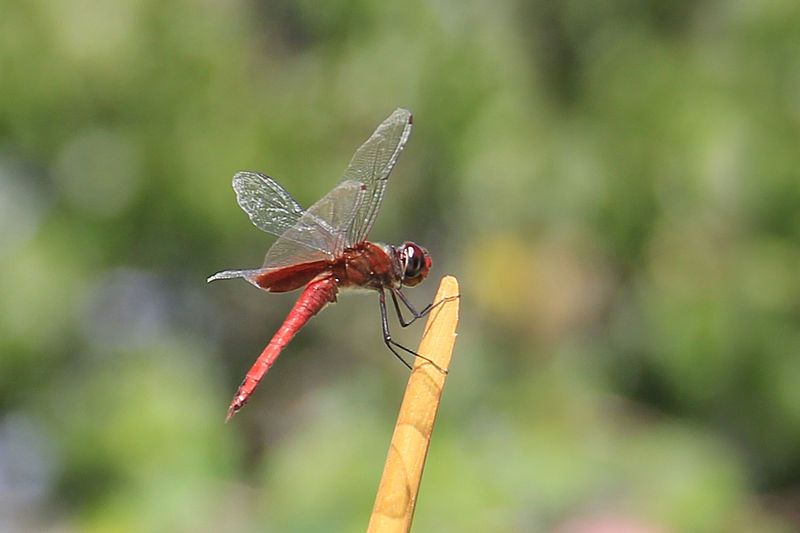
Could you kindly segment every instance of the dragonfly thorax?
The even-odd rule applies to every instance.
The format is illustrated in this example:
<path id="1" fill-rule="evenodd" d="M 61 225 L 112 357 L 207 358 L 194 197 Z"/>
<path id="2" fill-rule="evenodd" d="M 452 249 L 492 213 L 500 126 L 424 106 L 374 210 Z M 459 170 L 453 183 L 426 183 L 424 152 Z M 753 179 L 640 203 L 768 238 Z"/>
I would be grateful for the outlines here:
<path id="1" fill-rule="evenodd" d="M 375 289 L 376 290 L 414 286 L 420 283 L 427 275 L 431 265 L 431 259 L 425 249 L 411 242 L 406 242 L 399 246 L 394 246 L 368 242 L 364 242 L 356 246 L 345 250 L 341 258 L 332 264 L 333 275 L 342 287 Z"/>

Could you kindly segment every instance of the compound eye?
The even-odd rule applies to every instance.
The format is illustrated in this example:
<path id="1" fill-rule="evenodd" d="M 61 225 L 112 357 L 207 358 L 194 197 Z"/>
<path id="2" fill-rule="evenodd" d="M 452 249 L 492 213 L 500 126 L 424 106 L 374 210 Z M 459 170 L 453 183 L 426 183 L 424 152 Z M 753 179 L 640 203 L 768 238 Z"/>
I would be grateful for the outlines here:
<path id="1" fill-rule="evenodd" d="M 420 273 L 424 266 L 424 259 L 422 251 L 416 246 L 411 245 L 406 247 L 405 254 L 406 259 L 404 277 L 409 279 L 417 277 Z"/>

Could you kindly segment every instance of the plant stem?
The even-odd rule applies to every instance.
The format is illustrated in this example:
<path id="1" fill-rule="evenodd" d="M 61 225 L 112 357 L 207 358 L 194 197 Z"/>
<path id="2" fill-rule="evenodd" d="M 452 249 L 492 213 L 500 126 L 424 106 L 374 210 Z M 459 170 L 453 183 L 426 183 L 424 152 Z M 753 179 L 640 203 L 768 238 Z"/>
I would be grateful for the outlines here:
<path id="1" fill-rule="evenodd" d="M 411 526 L 424 465 L 434 424 L 447 374 L 420 358 L 416 358 L 407 386 L 398 417 L 367 532 L 408 532 Z M 418 351 L 442 369 L 448 369 L 456 336 L 459 307 L 459 286 L 455 277 L 447 276 L 442 279 L 435 301 L 447 300 L 431 311 Z"/>

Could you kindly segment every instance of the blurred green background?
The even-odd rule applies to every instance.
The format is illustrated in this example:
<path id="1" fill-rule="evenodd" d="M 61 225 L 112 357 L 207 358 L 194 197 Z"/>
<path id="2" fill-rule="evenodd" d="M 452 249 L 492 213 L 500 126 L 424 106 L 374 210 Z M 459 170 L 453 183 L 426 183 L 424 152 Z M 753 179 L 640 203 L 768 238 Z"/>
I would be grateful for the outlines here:
<path id="1" fill-rule="evenodd" d="M 414 111 L 415 129 L 395 171 L 372 240 L 397 243 L 410 238 L 428 247 L 435 260 L 430 280 L 407 294 L 420 306 L 431 300 L 441 275 L 456 274 L 462 286 L 462 318 L 455 355 L 429 457 L 415 521 L 415 531 L 701 532 L 798 530 L 800 514 L 800 4 L 792 0 L 547 2 L 430 1 L 310 1 L 0 0 L 0 531 L 360 531 L 366 526 L 407 374 L 382 345 L 376 297 L 348 295 L 319 316 L 291 343 L 249 404 L 229 425 L 222 424 L 227 405 L 246 370 L 279 325 L 297 294 L 267 296 L 241 281 L 206 285 L 205 277 L 221 269 L 259 266 L 272 239 L 253 227 L 235 203 L 229 180 L 237 169 L 262 170 L 282 182 L 305 206 L 334 186 L 354 150 L 396 106 Z M 396 338 L 415 346 L 423 328 L 396 329 Z"/>

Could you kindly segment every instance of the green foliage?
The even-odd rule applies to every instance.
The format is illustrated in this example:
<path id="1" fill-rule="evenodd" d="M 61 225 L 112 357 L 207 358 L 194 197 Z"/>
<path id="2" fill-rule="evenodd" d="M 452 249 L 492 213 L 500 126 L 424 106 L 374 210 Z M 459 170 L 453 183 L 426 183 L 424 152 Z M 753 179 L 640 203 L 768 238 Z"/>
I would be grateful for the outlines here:
<path id="1" fill-rule="evenodd" d="M 409 295 L 418 303 L 432 296 L 437 277 L 453 272 L 463 286 L 463 321 L 414 523 L 419 531 L 537 531 L 611 523 L 683 531 L 788 531 L 800 480 L 800 363 L 797 354 L 800 251 L 799 10 L 795 2 L 510 2 L 206 2 L 2 0 L 0 4 L 0 297 L 0 529 L 74 528 L 89 531 L 358 530 L 366 524 L 405 378 L 403 368 L 383 352 L 374 298 L 346 295 L 293 341 L 246 409 L 228 426 L 221 424 L 230 394 L 290 306 L 291 296 L 264 295 L 241 283 L 205 285 L 204 278 L 217 270 L 258 265 L 270 241 L 239 212 L 228 183 L 235 170 L 267 171 L 307 206 L 335 184 L 352 151 L 398 105 L 415 112 L 415 130 L 395 172 L 373 239 L 391 243 L 413 238 L 434 254 L 433 279 Z M 396 335 L 413 346 L 419 328 Z"/>

